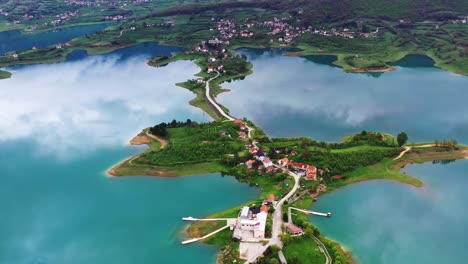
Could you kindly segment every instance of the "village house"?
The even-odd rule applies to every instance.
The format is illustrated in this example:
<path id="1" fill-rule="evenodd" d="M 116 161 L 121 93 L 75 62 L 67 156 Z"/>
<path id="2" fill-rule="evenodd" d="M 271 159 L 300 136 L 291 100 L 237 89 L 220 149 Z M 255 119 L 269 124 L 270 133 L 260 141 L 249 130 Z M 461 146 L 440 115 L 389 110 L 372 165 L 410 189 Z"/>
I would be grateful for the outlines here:
<path id="1" fill-rule="evenodd" d="M 239 119 L 236 119 L 234 122 L 234 124 L 239 125 L 237 126 L 243 125 L 243 121 Z"/>
<path id="2" fill-rule="evenodd" d="M 248 206 L 242 208 L 239 214 L 236 228 L 234 232 L 234 237 L 240 240 L 252 238 L 265 238 L 265 231 L 266 223 L 268 215 L 268 208 L 267 208 L 261 207 L 259 211 L 252 212 Z"/>
<path id="3" fill-rule="evenodd" d="M 256 159 L 262 161 L 264 160 L 265 156 L 264 152 L 263 151 L 259 149 L 255 155 Z"/>
<path id="4" fill-rule="evenodd" d="M 309 165 L 311 166 L 308 166 L 306 174 L 306 179 L 309 180 L 316 180 L 317 178 L 317 168 L 315 166 Z"/>
<path id="5" fill-rule="evenodd" d="M 208 66 L 207 71 L 208 73 L 212 73 L 214 70 L 214 66 Z"/>
<path id="6" fill-rule="evenodd" d="M 267 157 L 266 156 L 263 160 L 263 165 L 268 168 L 268 167 L 272 166 L 270 167 L 273 167 L 273 162 Z"/>
<path id="7" fill-rule="evenodd" d="M 254 163 L 255 163 L 255 160 L 249 160 L 246 162 L 245 163 L 248 169 L 251 169 L 252 168 Z"/>
<path id="8" fill-rule="evenodd" d="M 272 165 L 267 167 L 266 168 L 266 172 L 273 172 L 274 168 L 274 166 Z"/>
<path id="9" fill-rule="evenodd" d="M 271 204 L 275 202 L 275 198 L 276 198 L 274 194 L 269 194 L 267 197 L 267 203 Z"/>
<path id="10" fill-rule="evenodd" d="M 239 137 L 243 139 L 244 139 L 248 136 L 247 135 L 244 131 L 240 131 L 239 133 Z"/>
<path id="11" fill-rule="evenodd" d="M 249 147 L 249 152 L 255 155 L 256 153 L 257 155 L 258 150 L 259 149 L 255 147 L 251 147 L 250 149 Z"/>
<path id="12" fill-rule="evenodd" d="M 286 227 L 286 231 L 293 236 L 300 236 L 304 234 L 303 230 L 297 226 L 292 223 L 288 223 Z"/>
<path id="13" fill-rule="evenodd" d="M 204 79 L 203 81 L 203 78 L 199 77 L 198 79 L 197 77 L 197 83 L 203 83 Z"/>
<path id="14" fill-rule="evenodd" d="M 280 159 L 278 162 L 279 166 L 284 167 L 288 165 L 289 161 L 289 159 L 287 158 L 282 158 L 284 159 Z"/>

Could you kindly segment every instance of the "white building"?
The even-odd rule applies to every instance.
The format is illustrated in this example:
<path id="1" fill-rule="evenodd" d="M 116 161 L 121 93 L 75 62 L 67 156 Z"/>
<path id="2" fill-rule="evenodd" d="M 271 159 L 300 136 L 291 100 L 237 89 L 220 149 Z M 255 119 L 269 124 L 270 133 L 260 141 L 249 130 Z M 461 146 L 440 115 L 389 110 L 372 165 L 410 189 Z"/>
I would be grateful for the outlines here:
<path id="1" fill-rule="evenodd" d="M 256 238 L 264 238 L 265 236 L 265 230 L 268 213 L 264 212 L 261 212 L 257 214 L 255 219 L 243 219 L 242 217 L 245 206 L 241 212 L 240 228 L 244 231 L 252 231 L 253 233 L 253 237 Z"/>

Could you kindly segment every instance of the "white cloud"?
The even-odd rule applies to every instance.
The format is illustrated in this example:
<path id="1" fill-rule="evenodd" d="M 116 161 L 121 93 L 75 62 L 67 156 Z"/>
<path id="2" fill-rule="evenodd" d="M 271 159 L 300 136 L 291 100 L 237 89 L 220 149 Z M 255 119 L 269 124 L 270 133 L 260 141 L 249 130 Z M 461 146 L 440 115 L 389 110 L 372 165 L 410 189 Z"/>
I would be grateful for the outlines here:
<path id="1" fill-rule="evenodd" d="M 192 107 L 187 103 L 195 96 L 190 92 L 174 85 L 191 78 L 200 70 L 190 61 L 177 62 L 158 69 L 147 66 L 143 57 L 134 57 L 119 63 L 116 56 L 93 56 L 79 61 L 48 65 L 28 66 L 13 70 L 13 78 L 0 81 L 0 142 L 26 138 L 30 138 L 40 145 L 43 153 L 54 153 L 61 157 L 68 157 L 70 153 L 79 153 L 103 146 L 111 146 L 126 142 L 143 128 L 164 121 L 169 121 L 173 118 L 184 119 L 188 118 L 197 119 L 203 118 L 200 110 Z"/>

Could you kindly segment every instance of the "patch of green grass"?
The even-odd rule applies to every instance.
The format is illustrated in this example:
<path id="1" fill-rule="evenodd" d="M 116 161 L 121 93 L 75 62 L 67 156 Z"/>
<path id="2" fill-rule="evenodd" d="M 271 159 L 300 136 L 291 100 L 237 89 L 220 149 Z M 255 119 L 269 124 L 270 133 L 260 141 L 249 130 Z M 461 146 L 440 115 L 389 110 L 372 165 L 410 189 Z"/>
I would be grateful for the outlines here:
<path id="1" fill-rule="evenodd" d="M 376 146 L 364 145 L 360 145 L 362 146 L 357 146 L 341 149 L 332 149 L 331 152 L 334 153 L 343 153 L 356 151 L 360 151 L 379 150 L 384 150 L 391 149 L 391 148 L 383 146 Z"/>
<path id="2" fill-rule="evenodd" d="M 400 172 L 400 168 L 393 167 L 397 163 L 392 159 L 387 158 L 374 165 L 359 168 L 347 174 L 346 175 L 346 179 L 333 182 L 329 185 L 328 191 L 335 189 L 357 182 L 375 179 L 386 179 L 398 181 L 403 183 L 410 184 L 417 187 L 421 187 L 423 184 L 420 180 L 412 177 L 404 173 Z"/>
<path id="3" fill-rule="evenodd" d="M 325 263 L 325 257 L 318 247 L 316 242 L 311 238 L 304 236 L 299 237 L 292 238 L 292 242 L 283 248 L 283 252 L 289 264 L 290 263 L 304 264 L 317 263 Z"/>

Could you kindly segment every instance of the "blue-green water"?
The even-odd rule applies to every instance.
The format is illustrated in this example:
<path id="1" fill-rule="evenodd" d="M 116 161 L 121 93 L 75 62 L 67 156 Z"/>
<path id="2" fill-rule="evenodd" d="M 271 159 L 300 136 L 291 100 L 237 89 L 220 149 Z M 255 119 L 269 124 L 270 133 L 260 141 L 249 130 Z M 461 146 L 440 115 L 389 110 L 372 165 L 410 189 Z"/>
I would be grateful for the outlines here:
<path id="1" fill-rule="evenodd" d="M 468 96 L 468 77 L 457 75 L 431 67 L 419 67 L 428 63 L 425 57 L 413 56 L 399 63 L 396 71 L 383 74 L 377 78 L 373 75 L 345 73 L 339 68 L 322 64 L 328 57 L 316 59 L 321 63 L 315 63 L 305 58 L 283 57 L 277 52 L 252 52 L 246 51 L 254 66 L 254 73 L 241 81 L 236 81 L 223 86 L 231 91 L 220 95 L 218 100 L 229 109 L 234 116 L 244 116 L 252 120 L 272 136 L 310 136 L 315 139 L 337 141 L 344 136 L 364 130 L 373 131 L 381 131 L 395 134 L 401 131 L 406 131 L 411 141 L 432 141 L 437 138 L 455 138 L 464 143 L 468 143 L 468 105 L 465 100 Z M 418 67 L 406 67 L 407 63 Z"/>
<path id="2" fill-rule="evenodd" d="M 311 221 L 318 226 L 325 235 L 344 244 L 353 254 L 357 259 L 359 263 L 423 263 L 427 264 L 446 263 L 464 263 L 468 257 L 468 253 L 465 248 L 468 243 L 468 239 L 466 225 L 468 217 L 468 193 L 465 188 L 468 184 L 468 159 L 444 165 L 428 163 L 410 166 L 404 171 L 421 179 L 426 185 L 422 188 L 416 188 L 398 183 L 385 181 L 373 181 L 355 184 L 323 196 L 312 208 L 319 211 L 332 211 L 333 216 L 329 218 L 311 217 Z"/>
<path id="3" fill-rule="evenodd" d="M 234 178 L 214 174 L 172 179 L 144 177 L 110 178 L 105 175 L 106 170 L 124 158 L 141 151 L 142 147 L 128 147 L 127 142 L 142 129 L 153 124 L 172 119 L 206 121 L 210 119 L 202 111 L 187 104 L 194 97 L 189 91 L 176 87 L 175 83 L 191 78 L 199 70 L 191 61 L 179 62 L 157 69 L 145 65 L 147 58 L 156 54 L 168 54 L 173 50 L 152 43 L 122 50 L 108 55 L 87 57 L 59 64 L 13 67 L 13 78 L 0 81 L 0 263 L 24 264 L 87 263 L 213 263 L 219 249 L 201 244 L 181 246 L 185 224 L 180 220 L 184 216 L 204 216 L 251 200 L 259 194 L 258 190 L 237 182 Z"/>
<path id="4" fill-rule="evenodd" d="M 21 31 L 17 30 L 6 31 L 0 32 L 0 56 L 10 51 L 30 49 L 35 46 L 35 47 L 40 48 L 45 47 L 59 43 L 65 43 L 75 38 L 100 31 L 112 25 L 114 23 L 105 23 L 101 24 L 97 24 L 68 27 L 35 34 L 22 34 Z"/>

